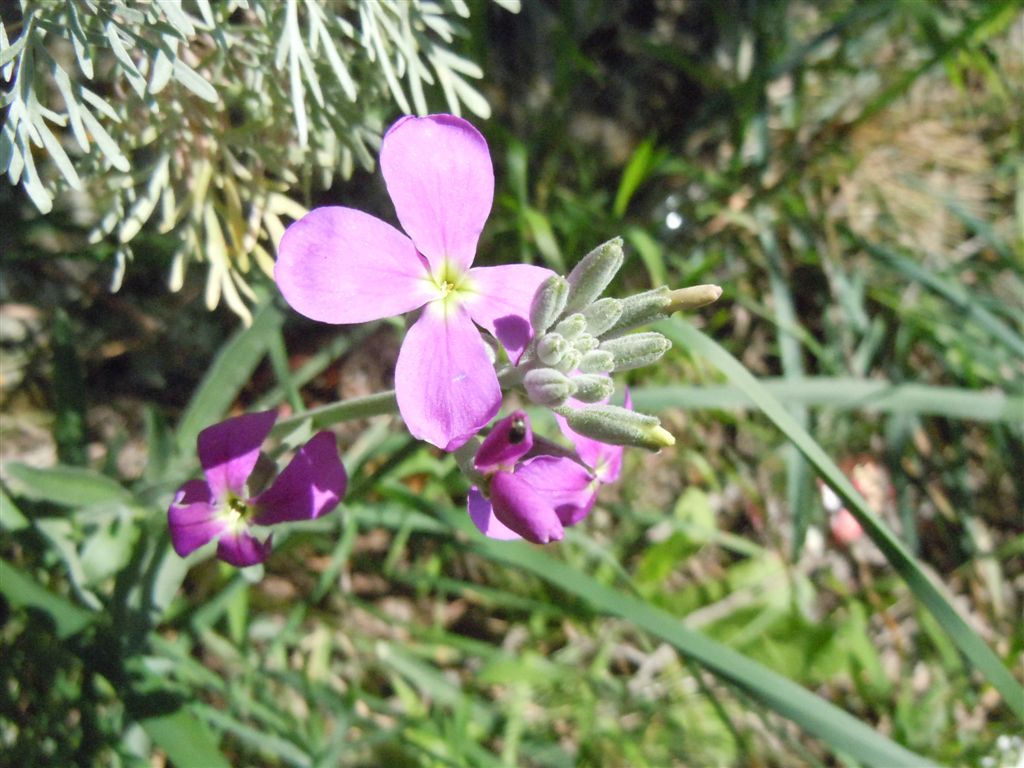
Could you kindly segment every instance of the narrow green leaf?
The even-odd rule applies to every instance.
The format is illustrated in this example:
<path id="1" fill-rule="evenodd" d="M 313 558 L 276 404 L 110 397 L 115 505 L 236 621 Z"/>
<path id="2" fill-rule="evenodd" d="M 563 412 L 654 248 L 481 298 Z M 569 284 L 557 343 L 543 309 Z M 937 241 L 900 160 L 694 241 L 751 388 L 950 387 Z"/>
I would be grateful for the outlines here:
<path id="1" fill-rule="evenodd" d="M 710 338 L 685 321 L 672 317 L 656 327 L 676 343 L 702 356 L 722 371 L 730 381 L 746 393 L 749 397 L 816 469 L 820 477 L 835 491 L 894 568 L 899 572 L 913 594 L 934 616 L 959 649 L 973 665 L 1001 694 L 1009 708 L 1020 718 L 1024 718 L 1024 690 L 990 648 L 968 625 L 902 543 L 872 511 L 851 482 L 812 437 L 797 423 L 780 402 L 769 393 L 732 355 Z"/>
<path id="2" fill-rule="evenodd" d="M 613 205 L 613 215 L 617 218 L 621 218 L 624 214 L 630 201 L 638 188 L 647 177 L 655 161 L 655 148 L 653 139 L 649 138 L 641 142 L 632 155 L 623 172 Z"/>
<path id="3" fill-rule="evenodd" d="M 208 727 L 186 708 L 182 707 L 171 713 L 142 718 L 139 722 L 154 743 L 164 751 L 175 766 L 202 766 L 202 768 L 230 768 L 230 764 L 219 750 L 216 739 Z"/>
<path id="4" fill-rule="evenodd" d="M 12 462 L 5 465 L 12 489 L 18 494 L 34 500 L 45 501 L 64 506 L 78 508 L 106 502 L 127 502 L 131 500 L 131 494 L 112 478 L 89 469 L 59 465 L 51 468 L 42 469 Z"/>
<path id="5" fill-rule="evenodd" d="M 207 102 L 214 104 L 218 102 L 218 95 L 215 87 L 178 57 L 174 59 L 173 66 L 174 78 L 189 90 Z"/>
<path id="6" fill-rule="evenodd" d="M 196 438 L 201 430 L 220 419 L 236 397 L 266 353 L 283 320 L 281 313 L 271 302 L 267 302 L 257 312 L 250 327 L 241 330 L 223 347 L 214 360 L 181 419 L 177 429 L 177 444 L 179 452 L 188 457 L 194 451 Z"/>
<path id="7" fill-rule="evenodd" d="M 31 607 L 42 611 L 51 616 L 55 624 L 57 637 L 64 640 L 85 629 L 94 619 L 93 614 L 52 593 L 29 576 L 0 559 L 0 591 L 13 605 Z"/>

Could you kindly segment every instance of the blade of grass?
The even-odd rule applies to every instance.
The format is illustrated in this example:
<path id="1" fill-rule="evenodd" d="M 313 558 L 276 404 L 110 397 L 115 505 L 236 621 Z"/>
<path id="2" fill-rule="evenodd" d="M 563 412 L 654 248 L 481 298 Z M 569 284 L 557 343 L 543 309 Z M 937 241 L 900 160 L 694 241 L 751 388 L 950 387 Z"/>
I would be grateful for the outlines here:
<path id="1" fill-rule="evenodd" d="M 785 404 L 799 403 L 803 405 L 861 411 L 942 416 L 946 418 L 978 421 L 1019 423 L 1024 417 L 1024 397 L 1013 397 L 1000 390 L 977 392 L 959 388 L 895 383 L 883 380 L 834 377 L 811 377 L 797 380 L 777 378 L 758 379 L 759 386 L 774 398 Z M 698 386 L 679 385 L 630 389 L 635 405 L 640 410 L 656 411 L 668 408 L 695 409 L 736 409 L 756 407 L 756 402 L 745 390 L 734 384 Z"/>
<path id="2" fill-rule="evenodd" d="M 968 625 L 903 544 L 871 510 L 857 490 L 820 446 L 792 417 L 780 402 L 774 397 L 726 350 L 686 321 L 675 317 L 657 324 L 656 328 L 677 344 L 703 357 L 722 371 L 731 382 L 745 392 L 791 443 L 797 447 L 826 483 L 835 491 L 923 606 L 929 610 L 970 663 L 994 686 L 1017 717 L 1024 719 L 1024 690 L 996 655 Z"/>
<path id="3" fill-rule="evenodd" d="M 77 634 L 91 624 L 95 617 L 92 613 L 71 603 L 46 589 L 29 576 L 0 559 L 0 591 L 14 606 L 25 606 L 41 610 L 53 619 L 57 637 L 62 640 Z"/>

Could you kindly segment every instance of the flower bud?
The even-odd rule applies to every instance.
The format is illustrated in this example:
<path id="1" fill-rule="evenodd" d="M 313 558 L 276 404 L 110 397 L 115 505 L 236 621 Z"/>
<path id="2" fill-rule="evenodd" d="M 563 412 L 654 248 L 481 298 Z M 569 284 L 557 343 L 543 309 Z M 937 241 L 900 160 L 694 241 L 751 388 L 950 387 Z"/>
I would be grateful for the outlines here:
<path id="1" fill-rule="evenodd" d="M 624 258 L 621 238 L 616 237 L 594 249 L 581 260 L 571 272 L 567 278 L 570 288 L 568 299 L 563 312 L 570 313 L 584 309 L 600 296 L 622 266 Z"/>
<path id="2" fill-rule="evenodd" d="M 570 347 L 556 368 L 563 373 L 569 373 L 576 370 L 582 359 L 583 353 L 571 347 Z"/>
<path id="3" fill-rule="evenodd" d="M 534 332 L 538 336 L 546 331 L 558 318 L 563 312 L 569 293 L 569 283 L 561 275 L 552 275 L 539 288 L 533 299 L 530 310 L 530 319 Z"/>
<path id="4" fill-rule="evenodd" d="M 654 450 L 673 445 L 675 441 L 673 436 L 662 427 L 656 417 L 609 405 L 596 405 L 578 409 L 561 408 L 557 412 L 564 417 L 570 429 L 584 436 L 606 443 L 616 445 L 630 445 Z"/>
<path id="5" fill-rule="evenodd" d="M 670 291 L 670 303 L 665 311 L 666 315 L 682 310 L 691 310 L 707 305 L 716 301 L 722 295 L 722 287 L 711 284 L 704 284 Z"/>
<path id="6" fill-rule="evenodd" d="M 585 353 L 582 358 L 578 366 L 581 373 L 588 374 L 595 374 L 608 373 L 613 371 L 615 366 L 614 355 L 608 351 L 599 349 Z"/>
<path id="7" fill-rule="evenodd" d="M 533 447 L 533 435 L 529 418 L 524 411 L 519 410 L 514 412 L 497 423 L 480 446 L 474 457 L 474 468 L 483 472 L 492 471 L 505 465 L 512 465 Z"/>
<path id="8" fill-rule="evenodd" d="M 524 387 L 530 400 L 536 404 L 548 407 L 554 407 L 564 404 L 566 400 L 574 394 L 575 386 L 572 381 L 559 371 L 549 368 L 541 368 L 532 370 L 526 373 L 523 382 Z"/>
<path id="9" fill-rule="evenodd" d="M 557 365 L 563 358 L 569 349 L 569 345 L 563 336 L 554 332 L 543 335 L 537 343 L 537 355 L 541 362 L 550 366 Z"/>
<path id="10" fill-rule="evenodd" d="M 555 331 L 564 337 L 566 340 L 571 341 L 586 331 L 586 319 L 582 313 L 574 313 L 565 318 L 555 326 Z"/>
<path id="11" fill-rule="evenodd" d="M 616 324 L 623 312 L 622 302 L 614 298 L 607 297 L 595 301 L 582 311 L 587 323 L 587 332 L 595 337 L 599 337 Z"/>
<path id="12" fill-rule="evenodd" d="M 658 360 L 671 348 L 671 342 L 662 334 L 654 332 L 644 332 L 603 341 L 599 349 L 613 353 L 615 361 L 615 371 L 628 370 L 645 366 Z"/>
<path id="13" fill-rule="evenodd" d="M 621 335 L 635 328 L 665 318 L 666 309 L 671 303 L 670 290 L 663 286 L 658 288 L 620 300 L 622 307 L 622 313 L 612 327 L 608 329 L 604 335 L 608 337 Z"/>
<path id="14" fill-rule="evenodd" d="M 574 349 L 584 354 L 597 348 L 600 342 L 597 338 L 585 332 L 579 336 L 573 341 L 572 346 Z"/>
<path id="15" fill-rule="evenodd" d="M 608 399 L 614 393 L 615 387 L 614 382 L 606 375 L 585 374 L 573 377 L 572 382 L 576 387 L 575 398 L 586 403 L 594 403 Z"/>

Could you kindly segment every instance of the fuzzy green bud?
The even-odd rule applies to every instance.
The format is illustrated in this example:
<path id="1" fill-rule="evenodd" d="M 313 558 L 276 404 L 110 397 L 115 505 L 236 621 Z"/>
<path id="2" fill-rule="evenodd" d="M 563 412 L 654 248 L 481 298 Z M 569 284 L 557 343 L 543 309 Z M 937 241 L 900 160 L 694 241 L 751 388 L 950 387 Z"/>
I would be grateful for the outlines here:
<path id="1" fill-rule="evenodd" d="M 654 332 L 643 332 L 603 341 L 599 349 L 611 352 L 615 360 L 615 371 L 630 370 L 648 365 L 660 359 L 672 346 L 670 341 L 660 333 Z"/>
<path id="2" fill-rule="evenodd" d="M 584 354 L 578 366 L 581 373 L 590 374 L 599 374 L 612 372 L 615 367 L 615 362 L 614 355 L 608 351 L 597 349 Z"/>
<path id="3" fill-rule="evenodd" d="M 582 313 L 587 321 L 587 332 L 595 337 L 599 337 L 616 324 L 622 314 L 623 309 L 621 301 L 615 298 L 605 297 L 594 302 L 584 309 Z"/>
<path id="4" fill-rule="evenodd" d="M 541 362 L 547 365 L 557 365 L 563 358 L 570 346 L 563 336 L 557 333 L 552 332 L 542 336 L 537 343 L 537 355 Z"/>
<path id="5" fill-rule="evenodd" d="M 655 417 L 609 405 L 595 405 L 580 409 L 563 408 L 558 410 L 573 431 L 601 442 L 618 445 L 630 445 L 654 450 L 673 445 L 675 441 L 671 433 L 660 426 L 659 420 Z"/>
<path id="6" fill-rule="evenodd" d="M 563 336 L 566 340 L 571 341 L 575 339 L 586 331 L 586 319 L 582 313 L 575 313 L 570 315 L 558 323 L 555 327 L 555 332 Z"/>
<path id="7" fill-rule="evenodd" d="M 671 304 L 671 293 L 667 287 L 662 286 L 658 288 L 620 300 L 622 307 L 622 313 L 616 322 L 603 334 L 608 337 L 621 335 L 633 329 L 664 318 L 667 307 Z"/>
<path id="8" fill-rule="evenodd" d="M 572 382 L 576 387 L 575 398 L 586 403 L 594 403 L 608 399 L 614 392 L 615 386 L 613 381 L 606 375 L 583 374 L 573 377 Z"/>
<path id="9" fill-rule="evenodd" d="M 570 347 L 565 354 L 562 359 L 556 367 L 560 371 L 567 373 L 571 372 L 577 369 L 582 359 L 583 354 L 574 348 Z"/>
<path id="10" fill-rule="evenodd" d="M 572 381 L 562 373 L 551 368 L 540 368 L 527 372 L 523 381 L 523 385 L 530 400 L 536 404 L 548 407 L 556 407 L 564 404 L 567 399 L 574 394 L 576 388 Z"/>
<path id="11" fill-rule="evenodd" d="M 530 320 L 534 333 L 538 336 L 548 329 L 561 316 L 568 298 L 570 287 L 566 279 L 559 275 L 553 275 L 544 282 L 537 291 L 532 301 L 530 312 Z"/>
<path id="12" fill-rule="evenodd" d="M 570 313 L 582 310 L 588 306 L 601 295 L 622 266 L 624 259 L 622 239 L 617 237 L 597 247 L 584 257 L 570 273 L 567 279 L 570 287 L 570 291 L 564 312 Z"/>
<path id="13" fill-rule="evenodd" d="M 573 348 L 584 354 L 597 348 L 600 342 L 597 338 L 587 333 L 583 333 L 574 340 L 572 344 Z"/>

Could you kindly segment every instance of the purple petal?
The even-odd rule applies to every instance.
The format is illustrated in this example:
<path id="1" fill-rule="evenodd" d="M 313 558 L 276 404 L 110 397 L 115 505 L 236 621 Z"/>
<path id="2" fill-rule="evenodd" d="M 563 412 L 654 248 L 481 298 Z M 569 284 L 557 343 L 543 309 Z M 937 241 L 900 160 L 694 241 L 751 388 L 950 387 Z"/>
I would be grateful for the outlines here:
<path id="1" fill-rule="evenodd" d="M 247 414 L 226 420 L 205 429 L 199 434 L 197 442 L 199 458 L 214 499 L 222 500 L 228 490 L 239 496 L 245 496 L 245 484 L 259 458 L 260 448 L 270 431 L 276 419 L 276 411 L 270 411 Z"/>
<path id="2" fill-rule="evenodd" d="M 333 509 L 344 495 L 347 483 L 347 475 L 340 460 L 334 435 L 329 432 L 319 432 L 302 447 L 269 488 L 250 502 L 258 511 L 252 521 L 260 525 L 270 525 L 283 522 L 315 519 Z"/>
<path id="3" fill-rule="evenodd" d="M 220 539 L 217 550 L 217 558 L 237 567 L 245 567 L 264 562 L 271 550 L 271 536 L 266 541 L 261 542 L 245 530 L 225 533 Z"/>
<path id="4" fill-rule="evenodd" d="M 184 557 L 220 535 L 227 527 L 226 521 L 220 514 L 209 486 L 205 482 L 198 480 L 190 480 L 180 488 L 168 510 L 168 523 L 173 548 L 179 556 Z"/>
<path id="5" fill-rule="evenodd" d="M 529 541 L 542 544 L 563 539 L 564 534 L 563 527 L 551 503 L 517 473 L 497 472 L 491 480 L 491 502 L 494 514 L 505 526 Z"/>
<path id="6" fill-rule="evenodd" d="M 484 535 L 499 540 L 512 540 L 521 539 L 522 537 L 507 527 L 494 515 L 491 503 L 486 499 L 476 486 L 472 486 L 467 501 L 469 515 L 474 523 Z"/>
<path id="7" fill-rule="evenodd" d="M 358 210 L 339 207 L 322 207 L 312 211 L 287 229 L 278 248 L 279 255 L 275 267 L 275 279 L 286 300 L 296 311 L 315 320 L 336 324 L 359 323 L 405 313 L 421 306 L 439 293 L 431 281 L 427 265 L 408 238 L 389 224 Z"/>
<path id="8" fill-rule="evenodd" d="M 475 467 L 484 472 L 504 466 L 510 467 L 520 458 L 533 448 L 533 434 L 529 419 L 525 411 L 516 411 L 496 424 L 478 449 L 475 459 Z"/>
<path id="9" fill-rule="evenodd" d="M 480 267 L 470 270 L 469 275 L 476 294 L 465 303 L 474 321 L 492 333 L 506 349 L 512 362 L 516 362 L 533 335 L 529 320 L 531 303 L 540 284 L 555 273 L 547 269 L 531 265 L 518 264 L 494 267 Z"/>
<path id="10" fill-rule="evenodd" d="M 460 307 L 434 302 L 428 306 L 405 336 L 395 369 L 395 388 L 400 412 L 412 436 L 449 451 L 455 450 L 494 418 L 501 406 L 501 391 L 484 343 L 465 310 Z"/>
<path id="11" fill-rule="evenodd" d="M 571 459 L 546 456 L 539 456 L 525 462 L 516 469 L 515 476 L 523 480 L 552 506 L 563 526 L 574 525 L 588 515 L 596 499 L 598 481 L 581 466 Z"/>
<path id="12" fill-rule="evenodd" d="M 470 123 L 450 115 L 433 115 L 425 117 L 405 117 L 396 122 L 384 137 L 380 154 L 380 165 L 399 220 L 419 251 L 429 260 L 435 274 L 441 269 L 444 261 L 449 260 L 466 271 L 474 258 L 478 239 L 493 202 L 494 179 L 492 163 L 486 141 Z"/>

